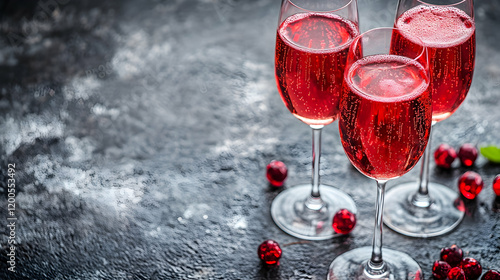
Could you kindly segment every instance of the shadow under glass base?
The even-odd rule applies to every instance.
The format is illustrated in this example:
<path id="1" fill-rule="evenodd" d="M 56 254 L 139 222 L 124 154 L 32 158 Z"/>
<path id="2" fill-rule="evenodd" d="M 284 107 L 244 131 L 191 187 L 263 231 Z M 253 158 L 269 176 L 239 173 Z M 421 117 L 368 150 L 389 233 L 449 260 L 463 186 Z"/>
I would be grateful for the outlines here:
<path id="1" fill-rule="evenodd" d="M 422 271 L 418 263 L 405 253 L 389 249 L 382 248 L 382 257 L 387 267 L 387 271 L 382 275 L 372 276 L 367 274 L 365 268 L 371 257 L 372 251 L 372 247 L 361 247 L 347 252 L 334 259 L 330 266 L 328 271 L 327 280 L 361 280 L 376 279 L 399 280 L 423 280 Z"/>
<path id="2" fill-rule="evenodd" d="M 443 185 L 429 182 L 429 194 L 431 198 L 431 204 L 427 207 L 420 207 L 416 206 L 411 202 L 414 195 L 416 194 L 418 187 L 415 182 L 411 182 L 398 185 L 388 190 L 385 199 L 385 205 L 383 219 L 384 224 L 393 230 L 404 235 L 414 237 L 430 237 L 439 236 L 448 233 L 459 225 L 463 218 L 465 213 L 464 203 L 457 192 L 455 192 Z"/>
<path id="3" fill-rule="evenodd" d="M 342 208 L 348 209 L 352 213 L 357 213 L 356 205 L 350 196 L 336 188 L 326 185 L 320 185 L 320 189 L 321 198 L 326 204 L 319 210 L 311 210 L 304 206 L 306 199 L 310 197 L 312 186 L 309 184 L 304 184 L 287 189 L 279 194 L 273 201 L 271 207 L 271 215 L 277 226 L 287 233 L 295 237 L 307 240 L 323 240 L 331 238 L 338 235 L 332 228 L 332 220 L 335 213 Z"/>

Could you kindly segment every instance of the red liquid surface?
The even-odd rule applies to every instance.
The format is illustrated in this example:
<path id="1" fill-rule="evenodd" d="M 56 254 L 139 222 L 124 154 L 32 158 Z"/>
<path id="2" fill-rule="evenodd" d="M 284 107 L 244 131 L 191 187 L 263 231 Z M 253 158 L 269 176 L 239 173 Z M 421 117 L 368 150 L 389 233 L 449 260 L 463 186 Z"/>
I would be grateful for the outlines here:
<path id="1" fill-rule="evenodd" d="M 363 58 L 353 64 L 346 75 L 340 108 L 339 126 L 341 139 L 345 152 L 352 163 L 358 170 L 367 176 L 376 179 L 390 179 L 398 177 L 406 173 L 416 164 L 423 153 L 427 144 L 431 125 L 432 103 L 428 88 L 429 80 L 423 67 L 418 63 L 404 57 L 392 55 L 376 55 Z"/>
<path id="2" fill-rule="evenodd" d="M 279 91 L 284 102 L 292 114 L 307 124 L 319 126 L 330 124 L 338 118 L 339 100 L 349 44 L 358 33 L 357 25 L 336 15 L 329 15 L 310 13 L 292 15 L 284 21 L 279 28 L 277 34 L 275 64 L 275 73 Z"/>
<path id="3" fill-rule="evenodd" d="M 437 122 L 446 119 L 457 109 L 464 100 L 469 90 L 472 80 L 475 61 L 475 25 L 473 19 L 464 12 L 456 8 L 450 7 L 440 7 L 418 6 L 403 13 L 397 20 L 395 25 L 400 31 L 395 34 L 392 46 L 400 51 L 405 49 L 409 51 L 417 45 L 415 37 L 420 39 L 428 47 L 430 63 L 430 74 L 431 78 L 430 85 L 433 102 L 433 121 Z"/>

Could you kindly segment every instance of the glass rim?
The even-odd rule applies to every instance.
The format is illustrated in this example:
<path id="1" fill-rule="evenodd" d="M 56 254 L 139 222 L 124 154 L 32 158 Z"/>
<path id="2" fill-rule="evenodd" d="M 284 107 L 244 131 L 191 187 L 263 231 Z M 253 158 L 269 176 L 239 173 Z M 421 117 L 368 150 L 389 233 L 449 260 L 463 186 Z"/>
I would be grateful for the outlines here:
<path id="1" fill-rule="evenodd" d="M 353 40 L 350 45 L 350 47 L 352 46 L 356 46 L 359 42 L 366 34 L 371 33 L 378 31 L 385 30 L 390 30 L 394 31 L 395 30 L 399 31 L 400 29 L 393 27 L 378 27 L 366 31 L 360 34 L 355 38 Z M 418 55 L 414 57 L 410 57 L 404 56 L 407 57 L 407 58 L 418 62 L 418 60 L 422 58 L 426 53 L 427 49 L 427 47 L 424 43 L 420 38 L 415 38 L 418 42 L 420 46 L 422 46 L 421 50 Z M 426 68 L 425 64 L 424 66 L 423 64 L 424 68 Z M 462 0 L 465 1 L 467 0 Z"/>
<path id="2" fill-rule="evenodd" d="M 461 4 L 467 1 L 469 0 L 457 0 L 457 2 L 450 4 L 434 4 L 427 2 L 429 0 L 416 0 L 422 4 L 430 6 L 447 7 L 453 7 Z"/>
<path id="3" fill-rule="evenodd" d="M 351 3 L 358 0 L 348 0 L 346 4 L 337 9 L 321 11 L 311 10 L 312 9 L 307 9 L 296 4 L 295 1 L 297 0 L 285 0 L 287 1 L 292 5 L 297 8 L 301 10 L 306 12 L 325 13 L 331 13 L 339 11 L 344 9 L 350 5 L 353 4 Z M 467 0 L 462 0 L 465 1 Z"/>
<path id="4" fill-rule="evenodd" d="M 426 88 L 428 88 L 430 81 L 430 75 L 428 62 L 427 47 L 422 44 L 421 46 L 421 50 L 418 54 L 413 57 L 410 57 L 406 55 L 395 55 L 405 58 L 405 60 L 409 60 L 412 64 L 416 64 L 418 68 L 422 67 L 420 68 L 426 73 L 424 73 L 426 81 Z M 383 30 L 387 31 L 391 31 L 391 37 L 394 31 L 399 31 L 399 29 L 394 27 L 377 27 L 364 32 L 356 37 L 350 45 L 349 48 L 348 58 L 354 52 L 358 49 L 358 45 L 361 40 L 366 34 L 375 32 Z M 349 64 L 346 65 L 346 69 L 344 73 L 344 81 L 348 79 L 348 77 L 353 70 L 353 66 L 357 61 L 377 55 L 392 55 L 389 53 L 384 54 L 375 54 L 365 55 L 361 54 L 361 57 L 357 58 Z M 390 97 L 386 99 L 382 100 L 376 100 L 379 102 L 392 102 L 395 100 L 405 100 L 410 97 L 415 96 L 415 92 L 410 94 L 406 94 L 402 96 L 396 97 Z M 356 86 L 354 86 L 355 91 L 369 99 L 373 99 L 372 95 L 359 88 Z M 404 65 L 392 66 L 392 68 L 400 68 L 409 67 L 405 63 Z M 418 61 L 423 58 L 425 59 L 425 65 Z M 401 176 L 395 177 L 386 179 L 386 180 L 393 179 L 400 177 Z M 370 178 L 375 178 L 366 175 L 362 171 L 361 173 Z M 422 42 L 418 37 L 417 39 Z"/>

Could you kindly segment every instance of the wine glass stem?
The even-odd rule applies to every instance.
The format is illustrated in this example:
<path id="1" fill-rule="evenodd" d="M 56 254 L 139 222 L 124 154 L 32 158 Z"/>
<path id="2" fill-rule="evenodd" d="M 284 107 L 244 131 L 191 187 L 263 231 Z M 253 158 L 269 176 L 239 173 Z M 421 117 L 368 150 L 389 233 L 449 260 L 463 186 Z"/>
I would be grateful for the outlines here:
<path id="1" fill-rule="evenodd" d="M 313 152 L 312 157 L 313 158 L 312 165 L 312 187 L 311 194 L 305 202 L 305 206 L 310 209 L 316 211 L 320 209 L 325 206 L 324 202 L 321 198 L 319 189 L 320 181 L 320 166 L 321 144 L 321 139 L 322 127 L 312 127 L 313 143 L 312 148 Z"/>
<path id="2" fill-rule="evenodd" d="M 418 189 L 417 193 L 415 193 L 411 199 L 411 203 L 415 206 L 424 208 L 430 206 L 432 202 L 428 192 L 429 176 L 429 168 L 431 147 L 432 129 L 429 134 L 429 139 L 424 154 L 422 158 L 422 164 L 418 184 Z"/>
<path id="3" fill-rule="evenodd" d="M 387 269 L 386 265 L 383 260 L 382 255 L 382 227 L 383 211 L 385 188 L 387 180 L 377 180 L 377 189 L 376 212 L 374 234 L 372 245 L 372 255 L 370 260 L 365 268 L 367 274 L 371 276 L 381 275 L 386 273 Z"/>

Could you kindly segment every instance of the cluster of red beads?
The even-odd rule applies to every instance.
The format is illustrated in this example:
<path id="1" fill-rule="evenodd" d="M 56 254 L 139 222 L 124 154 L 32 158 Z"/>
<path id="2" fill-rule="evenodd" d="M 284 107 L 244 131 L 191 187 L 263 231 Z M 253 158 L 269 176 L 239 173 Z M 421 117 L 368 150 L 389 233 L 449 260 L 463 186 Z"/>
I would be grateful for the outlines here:
<path id="1" fill-rule="evenodd" d="M 434 153 L 434 157 L 436 165 L 442 168 L 447 168 L 445 169 L 451 168 L 451 166 L 454 161 L 458 157 L 462 165 L 469 167 L 473 165 L 478 156 L 478 150 L 473 144 L 467 143 L 462 145 L 457 153 L 454 148 L 447 144 L 442 144 L 438 146 Z"/>
<path id="2" fill-rule="evenodd" d="M 478 150 L 473 144 L 467 143 L 462 145 L 457 153 L 454 148 L 444 142 L 435 150 L 434 155 L 435 162 L 438 167 L 449 169 L 457 157 L 458 157 L 462 165 L 468 167 L 473 165 L 478 156 Z M 480 175 L 472 171 L 468 171 L 459 178 L 458 187 L 461 194 L 468 199 L 474 199 L 482 189 L 484 185 L 483 181 Z M 494 193 L 498 196 L 500 196 L 500 174 L 495 177 L 492 185 Z"/>
<path id="3" fill-rule="evenodd" d="M 440 260 L 436 260 L 433 265 L 432 272 L 434 279 L 441 280 L 478 280 L 482 273 L 482 268 L 479 262 L 475 259 L 470 257 L 463 258 L 463 250 L 456 245 L 452 245 L 451 247 L 442 248 L 440 254 Z M 500 273 L 495 270 L 488 270 L 481 278 L 481 280 L 500 280 Z"/>

